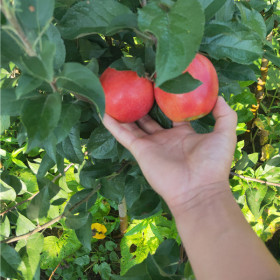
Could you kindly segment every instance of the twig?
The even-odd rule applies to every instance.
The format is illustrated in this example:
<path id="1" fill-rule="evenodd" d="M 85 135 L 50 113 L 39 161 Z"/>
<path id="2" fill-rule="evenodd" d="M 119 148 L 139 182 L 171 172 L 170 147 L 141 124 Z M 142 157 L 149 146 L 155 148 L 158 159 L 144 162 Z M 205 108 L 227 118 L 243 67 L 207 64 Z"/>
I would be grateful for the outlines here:
<path id="1" fill-rule="evenodd" d="M 54 274 L 60 265 L 62 263 L 60 262 L 52 272 L 51 276 L 50 274 L 49 280 L 51 280 Z"/>
<path id="2" fill-rule="evenodd" d="M 54 177 L 52 181 L 54 184 L 56 180 L 63 176 L 63 175 L 64 174 L 60 173 L 55 177 Z M 71 163 L 64 169 L 64 172 L 66 172 L 75 164 Z"/>
<path id="3" fill-rule="evenodd" d="M 238 174 L 233 172 L 230 172 L 231 175 L 236 176 L 242 179 L 244 179 L 248 181 L 252 181 L 267 185 L 273 186 L 280 187 L 280 184 L 276 183 L 273 183 L 258 179 L 254 178 L 248 177 L 241 175 Z"/>
<path id="4" fill-rule="evenodd" d="M 88 196 L 76 204 L 67 211 L 60 215 L 54 219 L 42 225 L 37 226 L 35 229 L 25 234 L 14 237 L 8 238 L 4 240 L 0 241 L 0 243 L 10 243 L 15 242 L 20 240 L 25 239 L 34 234 L 44 229 L 45 229 L 54 224 L 64 217 L 73 210 L 79 207 L 80 205 L 89 200 L 89 198 L 93 195 L 99 190 L 100 186 L 99 186 L 91 192 Z"/>

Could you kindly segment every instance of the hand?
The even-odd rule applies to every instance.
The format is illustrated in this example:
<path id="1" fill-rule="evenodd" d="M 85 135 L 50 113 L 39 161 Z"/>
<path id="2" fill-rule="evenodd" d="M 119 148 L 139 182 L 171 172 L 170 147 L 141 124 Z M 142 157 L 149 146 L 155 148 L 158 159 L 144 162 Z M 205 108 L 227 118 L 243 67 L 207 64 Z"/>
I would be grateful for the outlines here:
<path id="1" fill-rule="evenodd" d="M 172 210 L 182 206 L 193 200 L 202 192 L 211 190 L 211 186 L 219 186 L 221 182 L 228 182 L 228 178 L 233 155 L 236 143 L 236 133 L 237 115 L 226 103 L 222 97 L 219 97 L 213 111 L 213 115 L 216 121 L 214 131 L 208 134 L 197 134 L 191 126 L 189 122 L 174 123 L 172 129 L 165 129 L 147 115 L 135 123 L 127 123 L 123 124 L 118 122 L 106 114 L 103 121 L 106 128 L 115 136 L 117 140 L 131 152 L 137 160 L 144 175 L 156 192 L 162 196 Z"/>

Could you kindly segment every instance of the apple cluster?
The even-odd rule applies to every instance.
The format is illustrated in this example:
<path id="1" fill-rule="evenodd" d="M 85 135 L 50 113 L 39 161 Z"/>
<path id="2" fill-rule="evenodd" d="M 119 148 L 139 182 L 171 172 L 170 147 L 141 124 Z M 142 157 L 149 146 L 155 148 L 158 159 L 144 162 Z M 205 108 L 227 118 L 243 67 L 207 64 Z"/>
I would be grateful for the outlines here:
<path id="1" fill-rule="evenodd" d="M 105 110 L 107 114 L 119 121 L 124 123 L 135 122 L 147 114 L 151 109 L 155 100 L 162 111 L 168 118 L 175 122 L 188 121 L 198 119 L 210 113 L 215 105 L 217 99 L 219 87 L 218 82 L 218 77 L 215 68 L 209 59 L 200 54 L 196 54 L 196 56 L 183 73 L 187 72 L 196 79 L 203 83 L 192 91 L 180 94 L 173 94 L 164 91 L 155 85 L 151 80 L 138 76 L 136 72 L 132 71 L 119 71 L 110 67 L 105 70 L 101 76 L 100 79 L 105 95 Z"/>

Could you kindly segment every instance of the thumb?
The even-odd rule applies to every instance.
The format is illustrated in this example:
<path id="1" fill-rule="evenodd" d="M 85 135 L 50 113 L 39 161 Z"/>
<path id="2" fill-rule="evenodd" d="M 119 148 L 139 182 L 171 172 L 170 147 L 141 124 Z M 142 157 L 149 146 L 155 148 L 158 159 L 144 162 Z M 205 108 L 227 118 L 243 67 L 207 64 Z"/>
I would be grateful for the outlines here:
<path id="1" fill-rule="evenodd" d="M 216 121 L 216 123 L 214 129 L 215 132 L 220 132 L 229 135 L 235 134 L 236 130 L 237 122 L 237 115 L 235 111 L 231 109 L 229 105 L 225 102 L 224 98 L 223 98 L 219 96 L 217 100 L 216 104 L 213 110 L 213 115 Z"/>

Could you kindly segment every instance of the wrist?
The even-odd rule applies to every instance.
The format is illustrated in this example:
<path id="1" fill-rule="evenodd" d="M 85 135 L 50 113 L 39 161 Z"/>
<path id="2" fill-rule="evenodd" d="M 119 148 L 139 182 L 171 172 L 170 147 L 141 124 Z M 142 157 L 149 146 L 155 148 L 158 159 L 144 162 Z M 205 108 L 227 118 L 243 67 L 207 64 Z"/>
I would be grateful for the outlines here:
<path id="1" fill-rule="evenodd" d="M 224 194 L 229 194 L 232 196 L 229 186 L 229 180 L 217 182 L 207 185 L 196 188 L 196 190 L 199 189 L 199 191 L 196 191 L 191 194 L 189 192 L 184 198 L 184 194 L 176 201 L 171 201 L 167 203 L 175 219 L 181 218 L 181 216 L 185 217 L 191 212 L 199 212 L 207 207 L 208 203 L 212 204 L 217 202 L 221 199 Z"/>

